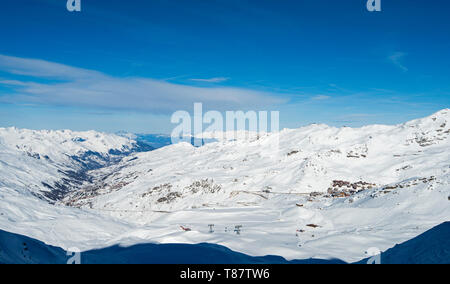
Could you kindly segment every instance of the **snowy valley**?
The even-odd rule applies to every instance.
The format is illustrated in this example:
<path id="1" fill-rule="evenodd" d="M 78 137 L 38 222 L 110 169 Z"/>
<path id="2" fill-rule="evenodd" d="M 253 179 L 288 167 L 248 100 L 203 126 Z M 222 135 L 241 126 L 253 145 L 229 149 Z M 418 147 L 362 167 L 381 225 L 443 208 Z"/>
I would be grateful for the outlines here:
<path id="1" fill-rule="evenodd" d="M 221 139 L 197 148 L 185 142 L 156 149 L 129 137 L 93 132 L 51 131 L 36 131 L 11 128 L 0 129 L 0 230 L 24 235 L 64 249 L 77 248 L 84 251 L 117 245 L 128 246 L 146 243 L 218 244 L 252 256 L 277 255 L 289 259 L 340 259 L 351 263 L 367 257 L 366 250 L 374 247 L 385 251 L 397 244 L 405 242 L 450 219 L 450 110 L 446 109 L 425 118 L 393 126 L 375 125 L 358 128 L 337 128 L 324 125 L 312 125 L 296 129 L 286 129 L 278 133 L 257 134 L 249 133 L 245 139 Z M 275 140 L 279 141 L 279 147 L 273 147 Z"/>

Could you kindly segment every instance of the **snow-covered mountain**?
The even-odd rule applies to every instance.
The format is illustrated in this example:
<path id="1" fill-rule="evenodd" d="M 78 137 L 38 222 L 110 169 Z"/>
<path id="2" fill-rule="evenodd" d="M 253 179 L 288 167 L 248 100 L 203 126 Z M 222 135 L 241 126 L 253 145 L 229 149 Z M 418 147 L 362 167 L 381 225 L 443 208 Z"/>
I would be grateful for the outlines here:
<path id="1" fill-rule="evenodd" d="M 214 206 L 235 206 L 241 203 L 258 204 L 278 195 L 319 193 L 342 196 L 350 195 L 359 190 L 399 184 L 413 178 L 426 178 L 432 184 L 438 176 L 444 175 L 448 172 L 449 160 L 449 147 L 450 125 L 446 125 L 450 118 L 450 111 L 445 110 L 427 118 L 396 126 L 370 126 L 357 129 L 347 128 L 335 128 L 324 125 L 314 125 L 294 130 L 285 130 L 278 134 L 270 134 L 245 140 L 229 141 L 208 144 L 200 148 L 183 143 L 136 155 L 117 164 L 91 173 L 97 179 L 84 190 L 75 192 L 75 196 L 66 200 L 83 206 L 84 202 L 95 203 L 104 208 L 127 209 L 129 202 L 133 203 L 135 209 L 144 210 L 150 205 L 152 209 L 168 211 L 203 207 L 207 204 Z M 272 142 L 275 135 L 279 135 L 280 147 L 274 148 Z M 88 194 L 87 199 L 79 195 L 84 193 Z"/>
<path id="2" fill-rule="evenodd" d="M 450 221 L 450 110 L 446 109 L 425 118 L 394 126 L 373 125 L 355 129 L 315 125 L 260 135 L 249 134 L 248 139 L 222 140 L 197 148 L 184 142 L 148 152 L 135 153 L 136 142 L 130 138 L 97 133 L 54 132 L 0 129 L 0 229 L 29 236 L 65 248 L 75 246 L 81 249 L 99 248 L 119 243 L 129 245 L 144 242 L 179 243 L 215 243 L 252 255 L 280 255 L 288 259 L 335 258 L 351 262 L 364 258 L 367 248 L 376 247 L 383 251 L 398 243 L 406 241 L 443 222 Z M 39 200 L 33 195 L 44 196 L 44 200 Z"/>
<path id="3" fill-rule="evenodd" d="M 133 140 L 113 135 L 93 131 L 85 132 L 74 132 L 69 130 L 55 131 L 39 131 L 11 128 L 0 128 L 0 185 L 5 187 L 24 190 L 42 198 L 55 201 L 61 198 L 67 193 L 83 183 L 89 181 L 89 176 L 85 173 L 90 170 L 116 163 L 125 156 L 137 151 L 148 150 L 148 146 L 142 145 Z"/>

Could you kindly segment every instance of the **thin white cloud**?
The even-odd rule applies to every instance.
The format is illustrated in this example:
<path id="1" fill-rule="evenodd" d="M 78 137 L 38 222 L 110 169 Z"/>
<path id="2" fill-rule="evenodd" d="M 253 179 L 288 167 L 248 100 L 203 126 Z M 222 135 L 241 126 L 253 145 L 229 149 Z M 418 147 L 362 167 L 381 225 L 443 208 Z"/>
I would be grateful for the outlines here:
<path id="1" fill-rule="evenodd" d="M 212 83 L 219 83 L 224 82 L 229 80 L 229 78 L 223 77 L 213 77 L 215 78 L 203 79 L 198 79 L 194 78 L 189 80 L 192 81 L 199 82 Z"/>
<path id="2" fill-rule="evenodd" d="M 396 52 L 394 53 L 387 58 L 392 62 L 392 63 L 403 71 L 406 72 L 409 70 L 406 66 L 403 65 L 402 60 L 407 54 L 402 52 Z"/>
<path id="3" fill-rule="evenodd" d="M 90 107 L 108 109 L 144 111 L 155 113 L 170 113 L 177 110 L 184 109 L 190 110 L 195 102 L 202 102 L 206 108 L 221 110 L 231 110 L 239 108 L 256 108 L 285 103 L 285 99 L 280 99 L 276 94 L 240 88 L 222 87 L 215 87 L 205 88 L 176 84 L 148 78 L 118 78 L 99 72 L 36 59 L 27 59 L 0 55 L 0 70 L 8 73 L 42 79 L 55 79 L 61 81 L 48 83 L 37 82 L 31 80 L 23 81 L 16 78 L 12 80 L 3 79 L 0 83 L 13 89 L 12 94 L 0 96 L 0 102 L 17 103 L 26 103 L 65 106 Z"/>
<path id="4" fill-rule="evenodd" d="M 0 84 L 2 85 L 19 86 L 25 86 L 28 84 L 26 83 L 21 81 L 15 80 L 0 80 Z"/>
<path id="5" fill-rule="evenodd" d="M 37 59 L 29 59 L 0 55 L 0 70 L 17 75 L 21 75 L 44 78 L 67 79 L 75 80 L 86 79 L 93 77 L 102 77 L 102 73 L 98 72 L 69 66 Z"/>
<path id="6" fill-rule="evenodd" d="M 313 100 L 319 101 L 323 100 L 327 100 L 331 98 L 330 96 L 324 95 L 318 95 L 311 98 Z"/>

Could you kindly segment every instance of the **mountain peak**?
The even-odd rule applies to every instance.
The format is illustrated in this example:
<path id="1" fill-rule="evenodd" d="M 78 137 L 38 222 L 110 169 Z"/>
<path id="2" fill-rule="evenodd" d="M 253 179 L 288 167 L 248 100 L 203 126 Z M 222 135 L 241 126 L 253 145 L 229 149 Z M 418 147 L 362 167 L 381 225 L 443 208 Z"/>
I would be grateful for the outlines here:
<path id="1" fill-rule="evenodd" d="M 444 109 L 443 109 L 439 111 L 434 114 L 436 116 L 450 116 L 450 109 L 448 108 Z"/>

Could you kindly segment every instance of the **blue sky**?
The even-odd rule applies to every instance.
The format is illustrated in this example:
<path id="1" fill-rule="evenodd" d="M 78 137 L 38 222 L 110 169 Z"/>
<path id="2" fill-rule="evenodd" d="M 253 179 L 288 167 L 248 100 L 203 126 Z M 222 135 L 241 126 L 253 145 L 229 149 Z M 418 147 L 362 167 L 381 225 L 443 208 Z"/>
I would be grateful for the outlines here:
<path id="1" fill-rule="evenodd" d="M 170 114 L 179 109 L 191 111 L 195 101 L 202 101 L 206 110 L 280 110 L 281 127 L 296 127 L 311 123 L 356 126 L 375 123 L 392 124 L 427 115 L 450 106 L 450 39 L 449 0 L 382 0 L 382 13 L 368 13 L 365 0 L 298 0 L 294 1 L 242 0 L 197 0 L 106 1 L 82 0 L 82 13 L 71 13 L 66 10 L 66 0 L 16 0 L 2 2 L 0 8 L 0 127 L 12 126 L 37 129 L 60 129 L 146 132 L 169 133 L 174 126 L 170 122 Z"/>

